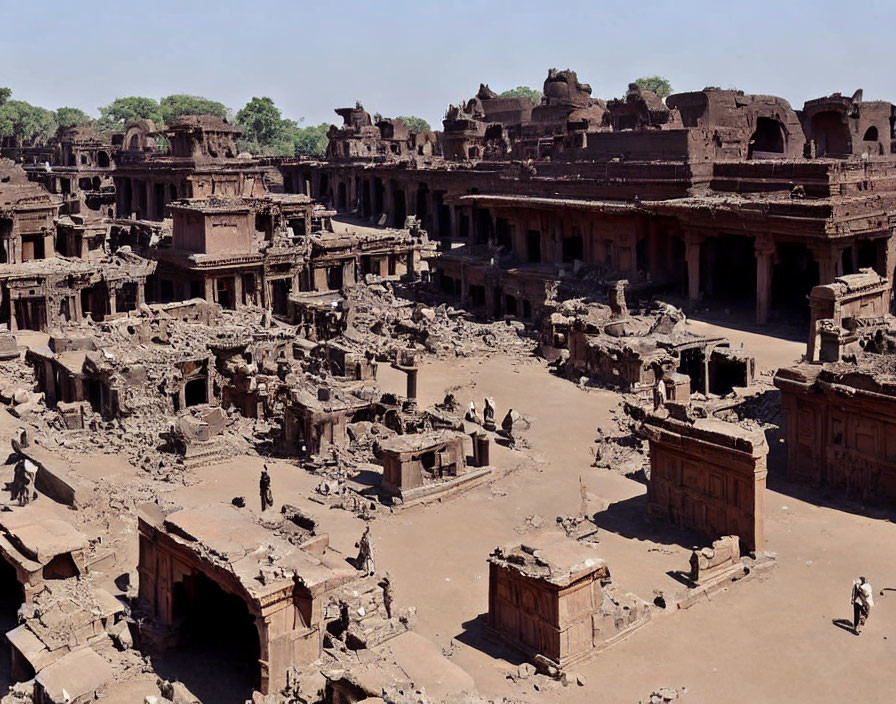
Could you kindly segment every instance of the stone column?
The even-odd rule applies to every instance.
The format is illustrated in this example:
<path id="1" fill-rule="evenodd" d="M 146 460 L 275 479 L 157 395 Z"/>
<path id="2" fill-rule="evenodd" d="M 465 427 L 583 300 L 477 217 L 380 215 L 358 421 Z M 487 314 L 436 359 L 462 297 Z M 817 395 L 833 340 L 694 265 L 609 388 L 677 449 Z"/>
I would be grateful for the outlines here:
<path id="1" fill-rule="evenodd" d="M 9 289 L 6 290 L 9 308 L 9 328 L 10 332 L 15 332 L 18 330 L 18 326 L 16 313 L 15 302 Z"/>
<path id="2" fill-rule="evenodd" d="M 205 296 L 205 300 L 209 303 L 214 302 L 214 289 L 215 279 L 210 277 L 204 279 Z"/>
<path id="3" fill-rule="evenodd" d="M 687 233 L 685 238 L 687 266 L 688 270 L 688 297 L 691 302 L 695 302 L 699 299 L 700 287 L 700 257 L 701 247 L 704 237 L 691 233 Z"/>
<path id="4" fill-rule="evenodd" d="M 818 264 L 819 272 L 819 284 L 822 285 L 833 283 L 834 279 L 842 274 L 841 248 L 830 244 L 821 244 L 816 246 L 810 246 L 809 248 L 814 258 Z"/>
<path id="5" fill-rule="evenodd" d="M 108 296 L 108 310 L 110 315 L 113 315 L 117 313 L 117 304 L 116 297 L 117 289 L 113 288 L 107 288 Z"/>
<path id="6" fill-rule="evenodd" d="M 888 279 L 890 290 L 890 294 L 888 298 L 892 297 L 894 283 L 893 279 L 896 268 L 896 237 L 891 233 L 888 237 L 877 240 L 876 263 L 876 269 L 878 273 Z"/>
<path id="7" fill-rule="evenodd" d="M 416 401 L 417 395 L 417 389 L 418 367 L 405 367 L 406 377 L 406 395 L 407 399 Z"/>
<path id="8" fill-rule="evenodd" d="M 146 211 L 143 215 L 144 219 L 153 220 L 155 215 L 155 194 L 153 184 L 148 179 L 145 183 L 146 199 Z"/>
<path id="9" fill-rule="evenodd" d="M 759 236 L 754 243 L 754 249 L 756 257 L 756 323 L 763 326 L 767 323 L 770 304 L 774 259 L 776 248 L 774 241 L 770 236 Z"/>
<path id="10" fill-rule="evenodd" d="M 138 309 L 141 306 L 145 304 L 145 281 L 137 281 L 137 299 L 136 301 Z"/>
<path id="11" fill-rule="evenodd" d="M 474 464 L 478 467 L 487 467 L 490 463 L 490 442 L 489 437 L 485 432 L 479 431 L 475 431 L 470 435 L 472 440 L 473 448 Z"/>

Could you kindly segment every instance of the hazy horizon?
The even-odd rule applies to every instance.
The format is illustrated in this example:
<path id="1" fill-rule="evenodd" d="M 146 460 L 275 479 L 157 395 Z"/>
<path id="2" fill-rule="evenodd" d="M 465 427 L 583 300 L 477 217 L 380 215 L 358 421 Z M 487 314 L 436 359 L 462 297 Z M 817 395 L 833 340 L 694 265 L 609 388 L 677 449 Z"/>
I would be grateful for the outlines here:
<path id="1" fill-rule="evenodd" d="M 42 0 L 21 3 L 0 0 L 1 14 L 14 29 L 0 44 L 0 86 L 11 87 L 14 97 L 46 108 L 79 107 L 96 118 L 99 106 L 130 94 L 160 98 L 173 93 L 195 94 L 220 101 L 235 112 L 254 96 L 270 96 L 287 117 L 308 124 L 340 121 L 332 110 L 361 101 L 372 114 L 422 116 L 438 130 L 446 105 L 473 97 L 481 81 L 498 92 L 524 84 L 540 90 L 549 68 L 570 68 L 602 98 L 621 97 L 631 79 L 656 73 L 669 79 L 676 93 L 712 85 L 784 97 L 798 110 L 806 99 L 864 88 L 866 99 L 896 100 L 890 27 L 896 26 L 896 3 L 873 0 L 857 7 L 825 1 L 781 4 L 763 0 L 729 9 L 704 0 L 674 4 L 652 0 L 624 5 L 576 0 L 557 5 L 527 0 L 460 1 L 440 6 L 396 0 L 385 12 L 383 6 L 357 2 L 308 6 L 279 0 L 260 0 L 252 5 L 201 0 L 187 4 L 158 0 L 151 13 L 91 0 L 65 6 Z"/>

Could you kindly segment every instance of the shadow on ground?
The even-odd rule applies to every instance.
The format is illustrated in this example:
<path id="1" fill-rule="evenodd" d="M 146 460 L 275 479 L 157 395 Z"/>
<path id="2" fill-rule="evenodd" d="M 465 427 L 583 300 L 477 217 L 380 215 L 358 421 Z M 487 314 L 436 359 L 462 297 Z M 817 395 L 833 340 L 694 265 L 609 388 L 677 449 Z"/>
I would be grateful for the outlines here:
<path id="1" fill-rule="evenodd" d="M 697 546 L 707 546 L 707 540 L 695 532 L 680 529 L 664 521 L 648 517 L 646 493 L 611 504 L 604 511 L 594 514 L 593 522 L 601 529 L 627 538 L 653 542 L 666 545 L 677 545 L 689 550 Z"/>
<path id="2" fill-rule="evenodd" d="M 486 622 L 487 614 L 481 614 L 475 618 L 461 624 L 463 629 L 461 633 L 455 636 L 455 640 L 484 653 L 495 659 L 506 661 L 512 665 L 517 666 L 529 660 L 519 652 L 499 642 L 485 638 L 483 634 L 483 627 Z"/>

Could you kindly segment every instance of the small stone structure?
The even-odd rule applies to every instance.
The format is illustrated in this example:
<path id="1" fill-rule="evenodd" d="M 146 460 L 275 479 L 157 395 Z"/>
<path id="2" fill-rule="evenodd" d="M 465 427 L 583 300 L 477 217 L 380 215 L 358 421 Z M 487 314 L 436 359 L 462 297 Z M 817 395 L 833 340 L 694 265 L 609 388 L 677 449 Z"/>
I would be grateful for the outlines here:
<path id="1" fill-rule="evenodd" d="M 382 442 L 380 446 L 383 474 L 381 486 L 384 491 L 400 498 L 404 502 L 456 493 L 476 485 L 485 479 L 492 471 L 486 466 L 467 468 L 464 445 L 465 435 L 447 430 L 429 432 L 394 436 Z M 485 458 L 489 453 L 480 446 L 478 457 Z"/>
<path id="2" fill-rule="evenodd" d="M 496 549 L 489 558 L 489 606 L 485 635 L 505 642 L 524 653 L 538 664 L 549 665 L 562 669 L 586 659 L 618 640 L 650 619 L 648 605 L 633 594 L 620 594 L 612 589 L 609 569 L 592 548 L 569 538 L 557 531 L 548 531 L 528 538 L 524 544 Z"/>
<path id="3" fill-rule="evenodd" d="M 648 511 L 651 516 L 665 518 L 683 528 L 695 530 L 713 540 L 725 535 L 738 535 L 746 550 L 761 551 L 764 545 L 764 494 L 767 471 L 766 467 L 767 443 L 761 432 L 746 430 L 737 425 L 710 418 L 696 418 L 688 415 L 687 406 L 668 402 L 664 407 L 644 415 L 637 428 L 638 433 L 649 441 L 651 474 L 648 489 Z"/>

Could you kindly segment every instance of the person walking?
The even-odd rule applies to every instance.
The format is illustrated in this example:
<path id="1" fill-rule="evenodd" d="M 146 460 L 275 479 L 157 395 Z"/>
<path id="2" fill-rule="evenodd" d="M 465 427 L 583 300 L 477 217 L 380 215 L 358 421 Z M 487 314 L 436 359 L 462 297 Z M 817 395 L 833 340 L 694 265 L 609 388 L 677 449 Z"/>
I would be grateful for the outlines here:
<path id="1" fill-rule="evenodd" d="M 854 616 L 853 623 L 853 628 L 856 635 L 860 634 L 874 605 L 873 598 L 873 590 L 871 586 L 863 576 L 861 576 L 853 582 L 851 597 L 850 601 L 853 607 Z"/>

